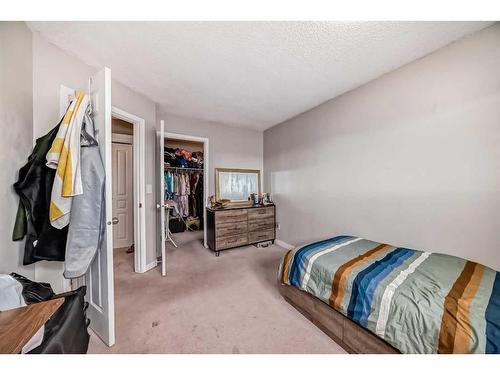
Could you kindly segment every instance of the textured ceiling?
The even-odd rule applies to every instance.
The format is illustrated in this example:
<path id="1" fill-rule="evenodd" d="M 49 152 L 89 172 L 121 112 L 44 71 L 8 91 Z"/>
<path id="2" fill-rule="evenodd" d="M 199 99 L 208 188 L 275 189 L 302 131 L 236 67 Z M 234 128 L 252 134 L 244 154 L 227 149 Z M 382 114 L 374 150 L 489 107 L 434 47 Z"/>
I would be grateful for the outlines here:
<path id="1" fill-rule="evenodd" d="M 112 70 L 113 78 L 159 103 L 162 110 L 179 115 L 224 123 L 229 125 L 265 129 L 292 117 L 435 50 L 457 39 L 489 25 L 484 22 L 29 22 L 29 27 L 40 32 L 44 38 L 94 67 L 109 66 Z"/>

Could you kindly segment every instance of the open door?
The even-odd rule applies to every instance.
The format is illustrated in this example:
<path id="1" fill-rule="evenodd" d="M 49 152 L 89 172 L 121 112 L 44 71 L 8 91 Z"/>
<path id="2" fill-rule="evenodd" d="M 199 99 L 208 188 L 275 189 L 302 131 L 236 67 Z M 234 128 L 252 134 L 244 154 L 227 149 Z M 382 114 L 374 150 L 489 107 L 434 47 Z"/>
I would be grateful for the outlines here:
<path id="1" fill-rule="evenodd" d="M 159 211 L 159 222 L 160 244 L 159 244 L 161 256 L 161 260 L 162 276 L 166 276 L 166 229 L 167 231 L 165 220 L 165 191 L 164 168 L 164 150 L 165 136 L 164 121 L 160 120 L 160 130 L 157 134 L 157 138 L 158 176 L 159 180 L 157 185 L 159 186 L 157 207 Z"/>
<path id="2" fill-rule="evenodd" d="M 114 308 L 113 255 L 112 210 L 112 166 L 111 147 L 112 143 L 111 122 L 112 111 L 111 100 L 111 72 L 110 68 L 104 68 L 92 77 L 90 87 L 93 109 L 93 116 L 100 150 L 106 173 L 105 191 L 106 227 L 106 235 L 101 248 L 97 253 L 85 277 L 85 283 L 87 287 L 87 293 L 86 297 L 89 304 L 87 314 L 91 321 L 90 327 L 109 347 L 115 344 Z"/>

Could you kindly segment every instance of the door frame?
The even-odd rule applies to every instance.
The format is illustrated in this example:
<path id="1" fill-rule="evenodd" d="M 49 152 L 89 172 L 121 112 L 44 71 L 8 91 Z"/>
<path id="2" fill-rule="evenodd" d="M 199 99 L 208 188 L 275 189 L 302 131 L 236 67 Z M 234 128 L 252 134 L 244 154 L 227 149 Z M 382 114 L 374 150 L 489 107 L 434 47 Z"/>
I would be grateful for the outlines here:
<path id="1" fill-rule="evenodd" d="M 209 190 L 210 177 L 209 174 L 209 138 L 169 132 L 164 132 L 164 138 L 167 139 L 171 138 L 172 139 L 188 141 L 193 141 L 203 143 L 204 153 L 203 155 L 204 159 L 204 168 L 203 172 L 204 180 L 204 196 L 203 198 L 204 210 L 207 205 Z M 203 216 L 204 239 L 203 243 L 205 248 L 208 248 L 207 237 L 207 216 L 205 212 Z"/>
<path id="2" fill-rule="evenodd" d="M 143 273 L 148 271 L 146 261 L 146 238 L 145 189 L 146 182 L 145 175 L 145 121 L 146 120 L 112 105 L 112 117 L 129 122 L 133 125 L 133 162 L 134 168 L 133 179 L 134 193 L 133 191 L 134 210 L 134 270 L 137 273 Z"/>

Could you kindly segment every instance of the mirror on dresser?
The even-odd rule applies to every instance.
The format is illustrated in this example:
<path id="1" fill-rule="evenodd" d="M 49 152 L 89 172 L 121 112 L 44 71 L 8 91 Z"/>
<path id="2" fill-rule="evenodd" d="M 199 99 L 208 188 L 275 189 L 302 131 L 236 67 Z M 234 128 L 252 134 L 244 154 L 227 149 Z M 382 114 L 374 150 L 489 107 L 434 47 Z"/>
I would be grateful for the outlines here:
<path id="1" fill-rule="evenodd" d="M 255 194 L 260 195 L 261 191 L 260 187 L 261 183 L 260 178 L 260 170 L 245 169 L 215 168 L 216 198 L 217 201 L 228 200 L 233 203 L 244 202 L 248 201 L 251 194 Z"/>

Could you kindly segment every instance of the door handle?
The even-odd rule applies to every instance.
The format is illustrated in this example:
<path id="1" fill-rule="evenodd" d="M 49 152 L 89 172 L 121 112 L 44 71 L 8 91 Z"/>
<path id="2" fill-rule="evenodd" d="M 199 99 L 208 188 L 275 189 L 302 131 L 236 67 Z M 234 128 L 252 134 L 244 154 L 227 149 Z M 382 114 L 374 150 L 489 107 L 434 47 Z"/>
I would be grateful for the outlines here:
<path id="1" fill-rule="evenodd" d="M 106 224 L 109 225 L 115 225 L 119 223 L 119 219 L 117 217 L 113 217 L 112 220 L 107 222 Z"/>

